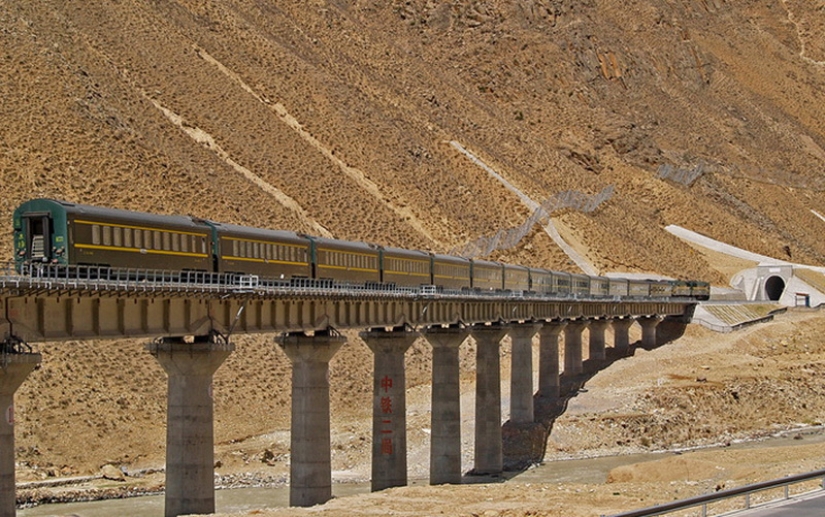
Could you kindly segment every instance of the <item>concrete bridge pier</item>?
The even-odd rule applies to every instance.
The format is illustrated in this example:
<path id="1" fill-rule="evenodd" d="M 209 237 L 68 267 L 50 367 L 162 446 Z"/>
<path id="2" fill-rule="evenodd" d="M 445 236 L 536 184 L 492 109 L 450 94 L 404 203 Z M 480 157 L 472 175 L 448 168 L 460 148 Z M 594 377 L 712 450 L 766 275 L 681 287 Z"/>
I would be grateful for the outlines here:
<path id="1" fill-rule="evenodd" d="M 504 325 L 478 326 L 472 328 L 472 335 L 477 344 L 476 367 L 475 435 L 474 475 L 495 475 L 503 472 L 503 461 L 501 415 L 501 380 L 500 357 L 500 342 L 510 329 Z"/>
<path id="2" fill-rule="evenodd" d="M 511 326 L 510 335 L 512 340 L 511 371 L 511 407 L 510 422 L 515 424 L 534 423 L 533 384 L 532 339 L 543 325 L 535 323 L 526 324 L 516 325 Z"/>
<path id="3" fill-rule="evenodd" d="M 214 478 L 214 435 L 212 381 L 215 372 L 235 348 L 230 343 L 213 343 L 206 340 L 187 343 L 181 338 L 164 338 L 147 345 L 147 349 L 156 359 L 168 375 L 167 416 L 165 517 L 193 514 L 215 513 Z"/>
<path id="4" fill-rule="evenodd" d="M 587 327 L 589 322 L 585 320 L 577 320 L 573 321 L 569 321 L 564 330 L 565 336 L 564 347 L 564 366 L 563 375 L 567 378 L 574 377 L 583 373 L 582 334 Z"/>
<path id="5" fill-rule="evenodd" d="M 401 327 L 391 330 L 373 329 L 359 334 L 374 354 L 372 474 L 371 479 L 371 490 L 376 491 L 407 484 L 407 475 L 406 382 L 404 358 L 407 351 L 419 334 Z"/>
<path id="6" fill-rule="evenodd" d="M 587 366 L 589 371 L 595 371 L 602 367 L 606 360 L 605 339 L 605 333 L 610 321 L 603 319 L 591 320 L 589 324 L 589 357 Z"/>
<path id="7" fill-rule="evenodd" d="M 35 353 L 3 353 L 0 357 L 0 517 L 14 517 L 16 513 L 15 457 L 14 422 L 13 398 L 15 393 L 35 367 L 40 364 L 42 359 L 41 354 Z"/>
<path id="8" fill-rule="evenodd" d="M 567 321 L 560 321 L 556 322 L 548 322 L 544 324 L 539 332 L 540 339 L 539 364 L 539 385 L 538 394 L 540 398 L 546 401 L 554 401 L 559 397 L 560 391 L 560 387 L 559 340 L 559 336 L 567 325 Z"/>
<path id="9" fill-rule="evenodd" d="M 330 411 L 329 362 L 346 340 L 333 330 L 317 331 L 312 336 L 304 334 L 283 334 L 278 339 L 278 343 L 292 362 L 292 400 L 291 419 L 290 506 L 311 506 L 324 503 L 332 497 L 330 434 Z"/>
<path id="10" fill-rule="evenodd" d="M 424 335 L 433 348 L 432 411 L 430 469 L 430 484 L 461 484 L 461 428 L 459 370 L 459 348 L 469 334 L 469 330 L 459 327 L 430 327 L 424 331 Z"/>
<path id="11" fill-rule="evenodd" d="M 651 316 L 640 318 L 638 320 L 642 328 L 642 334 L 641 343 L 643 348 L 653 348 L 657 346 L 657 327 L 663 318 L 659 316 Z"/>
<path id="12" fill-rule="evenodd" d="M 614 335 L 614 350 L 618 353 L 622 355 L 626 354 L 629 349 L 630 342 L 629 339 L 629 330 L 635 321 L 633 318 L 628 317 L 626 318 L 616 319 L 612 320 Z"/>

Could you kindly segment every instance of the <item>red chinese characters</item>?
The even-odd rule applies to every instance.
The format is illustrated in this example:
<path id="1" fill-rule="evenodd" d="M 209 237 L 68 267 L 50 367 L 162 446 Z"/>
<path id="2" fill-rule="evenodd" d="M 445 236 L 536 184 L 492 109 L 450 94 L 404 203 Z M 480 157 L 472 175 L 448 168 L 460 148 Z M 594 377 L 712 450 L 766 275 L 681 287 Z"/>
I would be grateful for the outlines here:
<path id="1" fill-rule="evenodd" d="M 379 400 L 382 422 L 380 452 L 383 455 L 392 455 L 394 451 L 392 436 L 392 421 L 391 417 L 393 410 L 393 403 L 391 389 L 393 386 L 393 379 L 388 376 L 384 376 L 380 381 L 379 386 L 383 392 Z"/>

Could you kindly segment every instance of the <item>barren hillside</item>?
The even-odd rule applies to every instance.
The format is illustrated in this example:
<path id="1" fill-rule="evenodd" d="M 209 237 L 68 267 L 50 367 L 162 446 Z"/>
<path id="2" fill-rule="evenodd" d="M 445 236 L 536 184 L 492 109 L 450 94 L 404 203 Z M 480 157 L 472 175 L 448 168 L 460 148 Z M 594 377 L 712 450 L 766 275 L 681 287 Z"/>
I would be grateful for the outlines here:
<path id="1" fill-rule="evenodd" d="M 757 253 L 825 266 L 823 223 L 811 210 L 825 215 L 825 2 L 821 0 L 488 0 L 349 0 L 151 0 L 92 2 L 78 0 L 0 1 L 0 221 L 8 221 L 20 201 L 42 196 L 127 209 L 186 214 L 233 223 L 292 230 L 442 252 L 524 222 L 530 213 L 515 195 L 449 144 L 457 141 L 537 203 L 568 189 L 593 195 L 612 185 L 616 193 L 593 213 L 565 210 L 553 214 L 560 231 L 601 271 L 645 272 L 725 283 L 725 276 L 700 254 L 662 229 L 673 223 Z M 44 363 L 19 392 L 18 446 L 25 476 L 93 472 L 105 463 L 156 466 L 163 450 L 164 375 L 138 342 L 40 345 Z M 288 418 L 289 364 L 268 338 L 244 338 L 216 379 L 217 438 L 223 445 L 285 428 Z M 369 351 L 355 338 L 339 354 L 332 371 L 352 373 L 336 393 L 333 409 L 369 403 Z M 573 271 L 575 267 L 544 232 L 535 229 L 514 249 L 498 251 L 493 259 Z M 429 350 L 419 345 L 408 355 L 411 388 L 428 384 Z M 367 432 L 368 423 L 352 421 L 340 439 L 344 457 Z M 659 392 L 687 413 L 695 398 L 710 397 L 703 383 L 690 395 Z M 0 256 L 11 257 L 11 231 L 0 232 Z M 695 172 L 689 185 L 658 172 Z M 691 437 L 662 432 L 661 447 Z M 238 469 L 266 447 L 236 457 Z M 759 421 L 759 428 L 774 425 L 772 417 Z"/>

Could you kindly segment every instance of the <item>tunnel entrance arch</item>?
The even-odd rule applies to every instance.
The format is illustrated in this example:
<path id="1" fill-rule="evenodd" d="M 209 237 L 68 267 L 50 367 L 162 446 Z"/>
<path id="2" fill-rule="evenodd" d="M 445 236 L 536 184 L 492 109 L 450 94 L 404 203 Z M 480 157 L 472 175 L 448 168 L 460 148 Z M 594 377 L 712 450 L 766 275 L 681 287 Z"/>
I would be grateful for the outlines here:
<path id="1" fill-rule="evenodd" d="M 768 300 L 774 301 L 778 301 L 781 297 L 784 291 L 786 285 L 784 280 L 778 276 L 772 276 L 767 278 L 765 282 L 765 293 Z"/>

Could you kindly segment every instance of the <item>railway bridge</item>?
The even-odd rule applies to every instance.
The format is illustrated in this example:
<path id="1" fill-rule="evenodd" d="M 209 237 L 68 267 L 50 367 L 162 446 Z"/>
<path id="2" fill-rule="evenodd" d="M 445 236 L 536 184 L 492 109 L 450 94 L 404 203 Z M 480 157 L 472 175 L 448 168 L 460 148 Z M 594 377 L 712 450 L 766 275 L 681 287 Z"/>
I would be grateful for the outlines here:
<path id="1" fill-rule="evenodd" d="M 533 297 L 518 293 L 496 294 L 445 294 L 419 289 L 320 288 L 311 286 L 272 287 L 259 284 L 255 277 L 238 277 L 227 283 L 224 277 L 204 275 L 196 282 L 181 282 L 179 275 L 156 272 L 115 279 L 102 274 L 82 278 L 17 276 L 8 271 L 0 277 L 0 333 L 3 337 L 0 381 L 0 517 L 15 516 L 13 395 L 41 359 L 27 344 L 66 340 L 130 338 L 147 339 L 147 353 L 153 355 L 168 374 L 165 516 L 215 511 L 212 375 L 233 350 L 231 336 L 238 333 L 276 333 L 278 344 L 292 362 L 290 505 L 307 506 L 326 502 L 331 496 L 329 362 L 345 340 L 335 329 L 357 329 L 374 354 L 372 490 L 407 484 L 404 354 L 416 337 L 423 336 L 433 348 L 430 484 L 460 483 L 462 477 L 459 394 L 459 346 L 471 336 L 477 343 L 474 473 L 495 474 L 503 470 L 499 345 L 507 334 L 512 340 L 511 423 L 533 423 L 535 400 L 554 402 L 560 395 L 559 337 L 564 339 L 563 376 L 574 377 L 583 373 L 583 330 L 589 327 L 589 365 L 605 360 L 605 330 L 612 325 L 617 353 L 629 348 L 629 328 L 636 322 L 642 327 L 642 346 L 657 346 L 657 330 L 669 325 L 683 326 L 696 301 L 688 298 L 649 298 Z M 532 343 L 537 334 L 540 348 L 538 391 L 534 393 Z"/>

